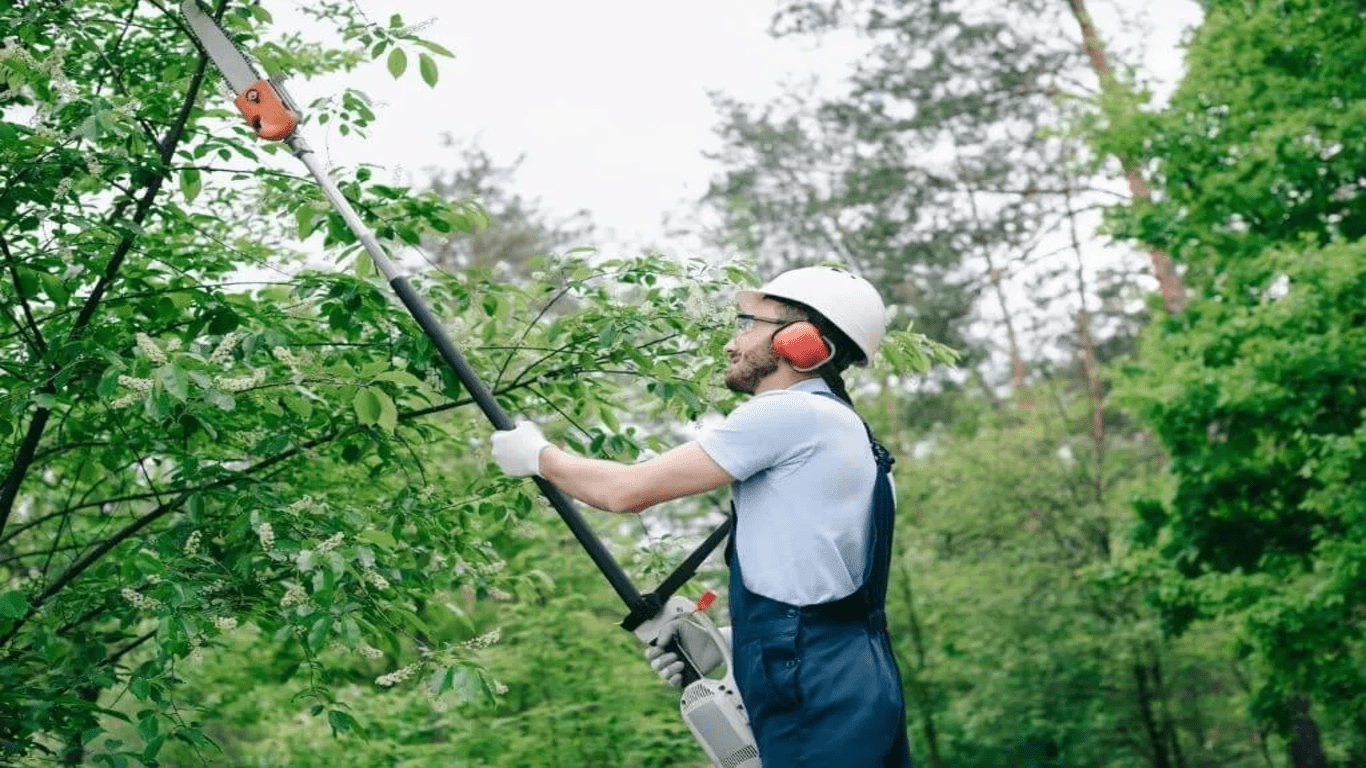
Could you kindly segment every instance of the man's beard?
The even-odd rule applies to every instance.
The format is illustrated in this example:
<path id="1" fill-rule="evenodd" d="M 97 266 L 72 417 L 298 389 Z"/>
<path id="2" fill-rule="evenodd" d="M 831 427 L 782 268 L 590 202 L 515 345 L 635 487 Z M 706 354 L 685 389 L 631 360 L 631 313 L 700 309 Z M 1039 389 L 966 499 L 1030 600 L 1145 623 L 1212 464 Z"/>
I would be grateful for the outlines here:
<path id="1" fill-rule="evenodd" d="M 777 370 L 779 366 L 779 358 L 770 346 L 749 351 L 727 370 L 725 385 L 731 391 L 753 394 L 760 381 Z"/>

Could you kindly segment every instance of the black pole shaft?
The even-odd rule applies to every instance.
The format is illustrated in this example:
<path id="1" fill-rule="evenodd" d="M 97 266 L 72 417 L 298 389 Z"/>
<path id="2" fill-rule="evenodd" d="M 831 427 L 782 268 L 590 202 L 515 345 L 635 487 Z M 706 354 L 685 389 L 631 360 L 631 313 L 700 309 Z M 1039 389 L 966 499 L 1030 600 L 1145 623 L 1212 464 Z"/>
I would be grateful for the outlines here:
<path id="1" fill-rule="evenodd" d="M 700 565 L 730 532 L 731 522 L 729 518 L 719 526 L 661 583 L 655 593 L 665 600 L 692 577 Z"/>
<path id="2" fill-rule="evenodd" d="M 401 275 L 390 280 L 391 287 L 455 373 L 477 404 L 496 428 L 502 430 L 512 430 L 515 425 L 452 342 L 410 283 Z M 635 609 L 641 601 L 641 596 L 622 569 L 589 527 L 567 497 L 550 482 L 536 475 L 535 480 L 543 494 L 562 519 L 628 608 Z"/>

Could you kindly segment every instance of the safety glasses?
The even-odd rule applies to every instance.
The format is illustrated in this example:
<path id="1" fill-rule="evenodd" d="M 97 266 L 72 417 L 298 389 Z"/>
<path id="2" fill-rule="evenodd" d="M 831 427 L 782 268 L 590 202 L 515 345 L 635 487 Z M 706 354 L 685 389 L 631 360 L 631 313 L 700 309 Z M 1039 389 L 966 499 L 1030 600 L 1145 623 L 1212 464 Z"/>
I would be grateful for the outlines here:
<path id="1" fill-rule="evenodd" d="M 736 315 L 736 331 L 737 335 L 743 334 L 749 331 L 756 322 L 760 322 L 772 324 L 779 326 L 789 324 L 791 320 L 762 318 L 746 313 L 741 313 Z"/>

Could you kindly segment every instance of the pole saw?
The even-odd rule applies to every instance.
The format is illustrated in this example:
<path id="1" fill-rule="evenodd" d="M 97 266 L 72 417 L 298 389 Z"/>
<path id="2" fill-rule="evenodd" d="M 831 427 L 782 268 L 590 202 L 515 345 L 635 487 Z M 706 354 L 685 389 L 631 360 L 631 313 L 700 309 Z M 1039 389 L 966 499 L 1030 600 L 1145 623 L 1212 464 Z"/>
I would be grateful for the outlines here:
<path id="1" fill-rule="evenodd" d="M 641 595 L 564 493 L 540 476 L 532 476 L 541 491 L 630 611 L 620 625 L 648 644 L 654 644 L 673 622 L 688 621 L 703 630 L 720 651 L 727 671 L 722 679 L 705 678 L 680 643 L 672 639 L 665 648 L 677 654 L 685 664 L 680 710 L 689 727 L 713 763 L 720 768 L 761 768 L 758 753 L 741 699 L 734 684 L 730 646 L 703 612 L 714 595 L 705 596 L 697 605 L 675 593 L 729 532 L 729 520 L 720 526 L 651 593 Z M 362 221 L 297 130 L 301 112 L 282 84 L 283 77 L 262 78 L 252 63 L 197 0 L 182 0 L 180 10 L 194 39 L 236 95 L 235 104 L 259 138 L 284 142 L 310 173 L 330 203 L 358 239 L 380 273 L 495 428 L 508 431 L 515 426 L 414 289 L 382 249 L 376 237 Z"/>

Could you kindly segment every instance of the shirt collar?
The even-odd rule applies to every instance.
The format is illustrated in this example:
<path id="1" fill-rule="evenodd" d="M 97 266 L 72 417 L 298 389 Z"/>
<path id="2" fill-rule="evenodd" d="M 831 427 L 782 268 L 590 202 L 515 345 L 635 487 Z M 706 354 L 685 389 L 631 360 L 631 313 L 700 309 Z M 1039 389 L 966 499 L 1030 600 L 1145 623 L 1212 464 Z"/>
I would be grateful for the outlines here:
<path id="1" fill-rule="evenodd" d="M 820 376 L 796 382 L 785 389 L 774 389 L 763 392 L 755 397 L 791 391 L 800 391 L 814 393 L 823 391 L 833 393 L 828 384 Z"/>

